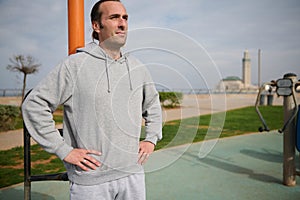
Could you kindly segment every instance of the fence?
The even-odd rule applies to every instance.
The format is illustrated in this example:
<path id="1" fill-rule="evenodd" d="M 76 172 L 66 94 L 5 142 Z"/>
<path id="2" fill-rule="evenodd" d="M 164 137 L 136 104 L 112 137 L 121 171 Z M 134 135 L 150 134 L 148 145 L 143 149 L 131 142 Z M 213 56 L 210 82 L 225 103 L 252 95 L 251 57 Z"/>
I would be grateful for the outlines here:
<path id="1" fill-rule="evenodd" d="M 6 97 L 17 96 L 21 96 L 22 94 L 22 89 L 0 89 L 0 97 Z M 26 93 L 30 90 L 29 89 L 24 91 L 26 92 L 24 93 Z"/>
<path id="2" fill-rule="evenodd" d="M 253 94 L 258 92 L 255 90 L 233 90 L 223 91 L 212 89 L 172 89 L 158 88 L 156 89 L 160 92 L 180 92 L 184 94 L 217 94 L 221 93 L 234 94 L 240 94 L 251 93 Z M 6 97 L 17 96 L 21 96 L 22 94 L 22 89 L 0 89 L 0 97 Z M 25 92 L 25 95 L 29 90 L 28 88 Z"/>

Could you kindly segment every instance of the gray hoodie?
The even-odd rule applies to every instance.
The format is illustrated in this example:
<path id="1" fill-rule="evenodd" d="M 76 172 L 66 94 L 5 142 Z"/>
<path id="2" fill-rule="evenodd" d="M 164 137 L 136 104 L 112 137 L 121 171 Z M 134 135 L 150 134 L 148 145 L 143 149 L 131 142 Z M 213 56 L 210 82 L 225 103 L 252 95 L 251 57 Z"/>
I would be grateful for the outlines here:
<path id="1" fill-rule="evenodd" d="M 119 60 L 113 60 L 95 43 L 90 43 L 84 49 L 79 49 L 77 53 L 70 56 L 60 64 L 42 81 L 31 92 L 22 105 L 22 112 L 25 124 L 31 136 L 47 151 L 55 154 L 62 160 L 68 155 L 73 148 L 81 148 L 100 151 L 103 155 L 99 156 L 91 155 L 103 164 L 95 170 L 85 171 L 76 166 L 65 163 L 70 181 L 80 184 L 87 185 L 98 184 L 124 177 L 130 174 L 143 172 L 142 166 L 137 163 L 138 159 L 139 143 L 141 131 L 142 116 L 145 120 L 145 141 L 155 143 L 162 138 L 161 128 L 162 124 L 159 97 L 154 84 L 147 69 L 133 57 L 125 54 Z M 64 107 L 63 138 L 58 132 L 53 121 L 52 114 L 61 103 Z"/>

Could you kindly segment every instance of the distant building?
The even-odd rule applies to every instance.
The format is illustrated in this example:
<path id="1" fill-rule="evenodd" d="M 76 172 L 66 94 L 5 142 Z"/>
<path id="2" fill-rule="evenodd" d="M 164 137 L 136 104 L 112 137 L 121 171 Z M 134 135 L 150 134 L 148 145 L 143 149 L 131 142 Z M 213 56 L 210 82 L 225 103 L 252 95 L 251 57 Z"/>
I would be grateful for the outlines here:
<path id="1" fill-rule="evenodd" d="M 239 77 L 233 76 L 229 76 L 231 77 L 227 77 L 221 80 L 219 84 L 218 89 L 227 91 L 239 91 L 244 88 L 244 85 L 242 81 Z M 223 85 L 220 85 L 221 84 Z"/>
<path id="2" fill-rule="evenodd" d="M 251 61 L 250 59 L 248 50 L 247 49 L 244 53 L 244 58 L 242 60 L 243 74 L 242 72 L 243 78 L 244 88 L 248 88 L 251 87 Z"/>
<path id="3" fill-rule="evenodd" d="M 240 77 L 234 76 L 230 76 L 225 78 L 221 80 L 217 86 L 217 91 L 224 92 L 251 92 L 256 91 L 257 87 L 253 86 L 251 83 L 251 59 L 250 59 L 248 50 L 247 50 L 244 52 L 244 56 L 242 60 L 242 75 L 243 79 L 238 78 Z"/>

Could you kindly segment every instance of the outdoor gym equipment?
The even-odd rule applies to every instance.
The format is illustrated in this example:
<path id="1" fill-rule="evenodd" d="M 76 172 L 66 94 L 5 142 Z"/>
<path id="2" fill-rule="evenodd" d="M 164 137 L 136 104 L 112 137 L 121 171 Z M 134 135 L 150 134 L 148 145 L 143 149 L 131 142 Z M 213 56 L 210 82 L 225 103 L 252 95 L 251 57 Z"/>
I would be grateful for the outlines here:
<path id="1" fill-rule="evenodd" d="M 297 124 L 296 127 L 296 133 L 297 131 L 296 136 L 296 147 L 299 153 L 300 151 L 300 115 L 299 108 L 300 110 L 300 106 L 299 104 L 298 109 L 297 121 L 296 124 Z"/>
<path id="2" fill-rule="evenodd" d="M 266 131 L 270 131 L 265 120 L 264 119 L 260 111 L 259 110 L 259 104 L 261 97 L 261 96 L 264 91 L 269 91 L 270 93 L 274 87 L 276 88 L 276 92 L 278 96 L 282 96 L 287 97 L 292 96 L 293 104 L 297 105 L 297 103 L 295 95 L 293 89 L 293 83 L 292 79 L 288 78 L 281 78 L 283 79 L 279 79 L 276 81 L 272 81 L 268 83 L 264 83 L 259 90 L 255 106 L 257 114 L 258 114 L 261 121 L 263 125 L 263 127 L 259 127 L 259 131 L 261 132 Z M 292 114 L 284 124 L 282 128 L 278 130 L 278 132 L 283 133 L 286 128 L 295 118 L 298 112 L 298 107 L 296 105 L 294 109 Z M 295 87 L 298 86 L 295 83 Z"/>
<path id="3" fill-rule="evenodd" d="M 260 132 L 270 130 L 267 124 L 259 110 L 259 104 L 263 91 L 267 91 L 271 92 L 274 88 L 278 96 L 283 96 L 284 120 L 284 124 L 282 128 L 278 130 L 279 133 L 283 133 L 284 139 L 284 145 L 283 154 L 284 158 L 283 169 L 283 184 L 290 186 L 296 186 L 296 175 L 300 175 L 300 172 L 296 170 L 295 161 L 295 149 L 300 150 L 300 115 L 298 111 L 298 107 L 295 95 L 297 89 L 300 85 L 300 80 L 297 81 L 297 76 L 292 73 L 288 73 L 283 76 L 283 78 L 263 84 L 259 90 L 255 106 L 258 115 L 264 127 L 259 127 Z M 297 117 L 297 123 L 295 122 Z"/>

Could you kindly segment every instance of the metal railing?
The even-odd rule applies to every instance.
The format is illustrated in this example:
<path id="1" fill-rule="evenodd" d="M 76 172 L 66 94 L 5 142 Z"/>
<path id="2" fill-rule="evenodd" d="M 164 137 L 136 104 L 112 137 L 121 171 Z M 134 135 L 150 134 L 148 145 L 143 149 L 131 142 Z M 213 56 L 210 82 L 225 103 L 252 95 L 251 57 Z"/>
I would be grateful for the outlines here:
<path id="1" fill-rule="evenodd" d="M 53 174 L 49 174 L 33 175 L 31 173 L 31 149 L 30 151 L 31 145 L 31 140 L 30 142 L 31 137 L 26 126 L 24 122 L 23 123 L 23 127 L 24 147 L 24 200 L 30 200 L 31 198 L 31 182 L 40 181 L 54 181 L 52 180 L 59 181 L 68 181 L 68 177 L 66 172 Z M 60 134 L 63 135 L 63 129 L 59 129 Z M 25 99 L 30 92 L 30 91 L 26 94 Z"/>
<path id="2" fill-rule="evenodd" d="M 6 97 L 21 96 L 22 94 L 22 89 L 0 89 L 0 97 Z M 30 90 L 25 90 L 25 94 L 26 93 Z"/>
<path id="3" fill-rule="evenodd" d="M 24 123 L 24 199 L 26 200 L 30 200 L 31 198 L 31 182 L 40 181 L 50 181 L 55 180 L 64 181 L 68 181 L 68 177 L 66 172 L 53 174 L 31 175 L 31 159 L 30 148 L 31 144 L 30 139 L 31 137 Z M 62 129 L 59 129 L 59 130 L 62 135 Z"/>

